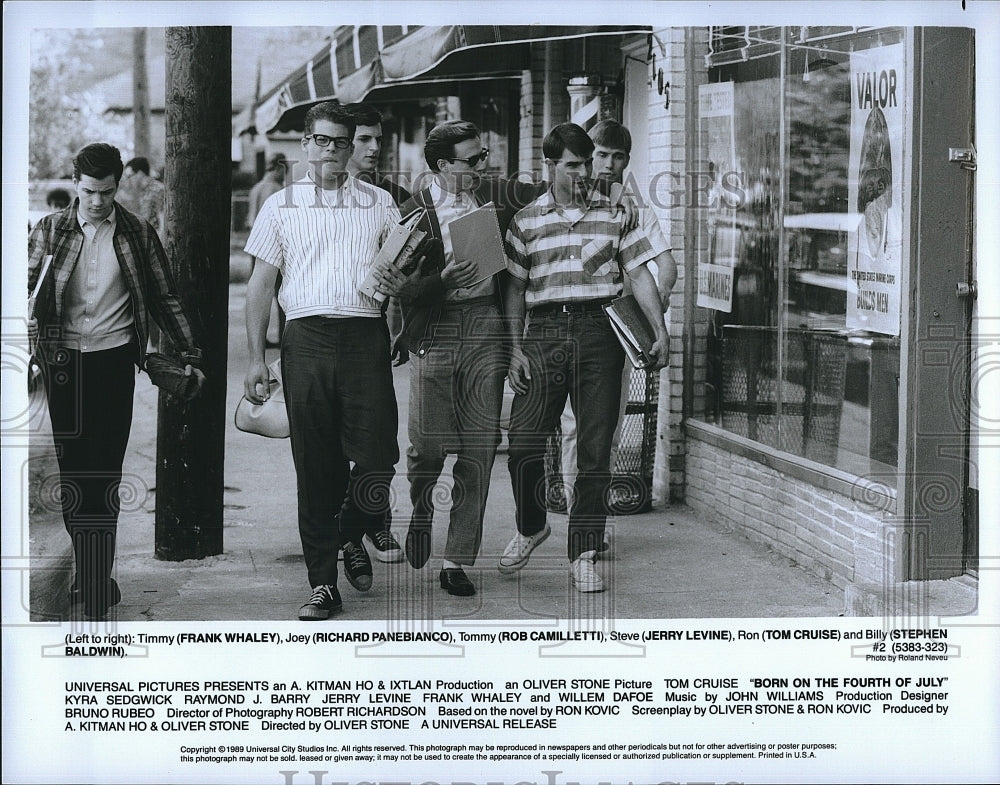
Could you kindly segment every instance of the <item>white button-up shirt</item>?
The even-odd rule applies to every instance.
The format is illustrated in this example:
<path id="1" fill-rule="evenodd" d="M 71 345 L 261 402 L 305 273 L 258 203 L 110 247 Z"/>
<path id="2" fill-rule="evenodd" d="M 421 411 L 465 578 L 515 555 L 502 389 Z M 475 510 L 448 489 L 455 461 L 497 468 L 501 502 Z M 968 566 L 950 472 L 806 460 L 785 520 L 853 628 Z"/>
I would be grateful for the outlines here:
<path id="1" fill-rule="evenodd" d="M 349 176 L 339 189 L 323 190 L 307 176 L 269 197 L 255 220 L 245 247 L 247 253 L 278 268 L 283 278 L 277 297 L 289 320 L 311 316 L 381 316 L 381 305 L 358 290 L 371 269 L 378 250 L 388 234 L 401 219 L 393 198 L 384 190 Z"/>

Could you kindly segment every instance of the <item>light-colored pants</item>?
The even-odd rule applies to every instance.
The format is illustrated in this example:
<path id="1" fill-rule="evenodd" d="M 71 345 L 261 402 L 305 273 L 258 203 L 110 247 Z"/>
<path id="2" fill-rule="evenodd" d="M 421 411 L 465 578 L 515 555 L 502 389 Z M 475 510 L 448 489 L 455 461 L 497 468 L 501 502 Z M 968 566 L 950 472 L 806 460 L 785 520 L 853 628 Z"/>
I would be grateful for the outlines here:
<path id="1" fill-rule="evenodd" d="M 413 512 L 410 526 L 431 527 L 436 499 L 440 494 L 439 481 L 448 453 L 455 453 L 449 527 L 444 554 L 446 560 L 469 567 L 475 563 L 481 545 L 484 516 L 492 469 L 500 436 L 499 421 L 507 360 L 503 348 L 505 327 L 495 304 L 450 305 L 443 310 L 432 345 L 423 357 L 412 355 L 408 430 L 407 468 Z"/>

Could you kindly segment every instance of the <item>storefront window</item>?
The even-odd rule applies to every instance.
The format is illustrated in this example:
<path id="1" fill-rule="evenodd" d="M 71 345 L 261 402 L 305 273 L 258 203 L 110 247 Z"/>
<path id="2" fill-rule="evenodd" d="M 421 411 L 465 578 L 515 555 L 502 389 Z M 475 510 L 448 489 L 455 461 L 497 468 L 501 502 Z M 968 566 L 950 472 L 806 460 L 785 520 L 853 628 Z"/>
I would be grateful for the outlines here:
<path id="1" fill-rule="evenodd" d="M 819 28 L 783 28 L 758 41 L 751 35 L 747 57 L 726 50 L 709 69 L 709 84 L 700 87 L 698 113 L 700 143 L 711 192 L 700 212 L 697 303 L 708 314 L 707 365 L 703 418 L 743 437 L 856 475 L 877 475 L 891 485 L 897 462 L 899 340 L 902 303 L 902 230 L 906 208 L 903 184 L 903 133 L 906 111 L 902 30 L 850 31 Z"/>

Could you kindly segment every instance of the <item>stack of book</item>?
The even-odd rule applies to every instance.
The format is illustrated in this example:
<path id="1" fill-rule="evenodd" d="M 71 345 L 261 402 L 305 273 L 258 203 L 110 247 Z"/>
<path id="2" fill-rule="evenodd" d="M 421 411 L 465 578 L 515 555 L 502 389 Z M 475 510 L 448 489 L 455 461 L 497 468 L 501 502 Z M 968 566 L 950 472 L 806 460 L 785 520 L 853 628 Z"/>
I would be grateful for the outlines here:
<path id="1" fill-rule="evenodd" d="M 417 248 L 426 236 L 426 232 L 418 228 L 426 213 L 425 209 L 418 209 L 403 219 L 388 236 L 376 256 L 372 269 L 359 288 L 360 292 L 382 304 L 388 297 L 378 290 L 376 277 L 373 271 L 389 265 L 394 265 L 406 270 Z"/>
<path id="2" fill-rule="evenodd" d="M 604 306 L 611 325 L 629 360 L 635 368 L 644 369 L 654 366 L 652 347 L 655 340 L 655 335 L 638 303 L 633 295 L 625 295 Z"/>

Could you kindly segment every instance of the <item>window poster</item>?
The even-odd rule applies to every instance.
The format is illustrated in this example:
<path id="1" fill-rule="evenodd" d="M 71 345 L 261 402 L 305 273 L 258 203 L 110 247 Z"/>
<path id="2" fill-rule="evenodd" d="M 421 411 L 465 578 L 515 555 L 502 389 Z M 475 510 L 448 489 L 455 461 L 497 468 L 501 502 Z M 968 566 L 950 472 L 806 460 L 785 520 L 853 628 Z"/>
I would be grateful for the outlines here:
<path id="1" fill-rule="evenodd" d="M 904 88 L 905 66 L 903 43 L 853 52 L 851 56 L 851 128 L 848 185 L 849 209 L 858 214 L 857 229 L 848 235 L 848 290 L 846 324 L 849 329 L 865 330 L 895 336 L 900 333 L 904 173 L 903 168 L 903 140 L 904 114 L 907 110 Z"/>
<path id="2" fill-rule="evenodd" d="M 740 244 L 734 209 L 726 202 L 725 181 L 735 171 L 734 98 L 734 82 L 723 82 L 700 85 L 698 89 L 698 113 L 700 137 L 704 146 L 704 158 L 707 162 L 709 187 L 706 209 L 708 214 L 707 229 L 710 234 L 707 250 L 699 257 L 698 276 L 697 305 L 728 313 L 732 310 L 732 301 L 734 278 Z"/>
<path id="3" fill-rule="evenodd" d="M 662 785 L 670 783 L 1000 783 L 1000 525 L 1000 483 L 980 481 L 979 572 L 933 582 L 887 579 L 881 565 L 907 559 L 902 541 L 926 538 L 926 520 L 901 520 L 904 501 L 879 485 L 693 421 L 687 393 L 713 372 L 692 349 L 710 330 L 698 305 L 731 313 L 741 228 L 725 177 L 754 164 L 735 159 L 733 84 L 706 84 L 711 41 L 727 42 L 715 53 L 767 73 L 774 42 L 872 39 L 872 26 L 902 26 L 903 44 L 851 54 L 850 210 L 864 223 L 852 237 L 848 326 L 899 335 L 904 205 L 904 116 L 915 79 L 931 79 L 944 52 L 927 52 L 918 75 L 909 55 L 920 26 L 968 27 L 975 35 L 976 139 L 981 152 L 1000 140 L 1000 4 L 988 2 L 696 3 L 524 2 L 35 2 L 4 2 L 3 93 L 2 438 L 2 782 L 6 785 Z M 413 494 L 407 470 L 415 355 L 390 369 L 398 405 L 375 424 L 398 423 L 398 454 L 389 494 L 370 492 L 404 551 L 416 503 L 432 508 L 433 524 L 415 526 L 409 554 L 382 552 L 366 531 L 372 574 L 332 552 L 341 609 L 325 581 L 310 582 L 298 514 L 299 489 L 290 441 L 237 431 L 232 415 L 253 379 L 247 339 L 247 206 L 254 183 L 312 149 L 322 171 L 346 166 L 360 143 L 348 123 L 325 120 L 309 135 L 300 121 L 312 101 L 372 102 L 383 112 L 381 165 L 425 174 L 424 141 L 435 124 L 476 112 L 484 136 L 431 159 L 485 175 L 504 160 L 541 183 L 542 137 L 569 116 L 568 80 L 596 69 L 607 95 L 637 97 L 650 114 L 630 145 L 648 150 L 639 181 L 674 183 L 676 200 L 654 204 L 680 270 L 668 313 L 671 365 L 645 382 L 647 401 L 623 400 L 619 462 L 656 452 L 650 509 L 612 509 L 604 531 L 588 515 L 571 543 L 567 510 L 538 480 L 531 501 L 549 526 L 519 540 L 511 467 L 510 429 L 473 443 L 494 463 L 458 488 L 455 455 L 440 455 L 439 479 Z M 167 509 L 157 442 L 201 436 L 157 418 L 164 394 L 125 362 L 132 398 L 100 385 L 85 404 L 114 416 L 134 404 L 118 497 L 92 495 L 94 472 L 76 467 L 80 496 L 62 495 L 50 411 L 31 376 L 27 282 L 46 254 L 66 287 L 76 197 L 107 207 L 115 173 L 97 169 L 73 180 L 72 151 L 102 141 L 138 159 L 130 113 L 143 85 L 148 86 L 152 178 L 166 169 L 166 150 L 187 144 L 189 173 L 210 158 L 225 180 L 218 212 L 188 209 L 184 220 L 225 219 L 232 177 L 228 270 L 203 282 L 229 299 L 203 322 L 226 328 L 204 370 L 213 388 L 219 452 L 204 450 L 214 470 L 223 548 L 203 558 L 158 559 L 156 514 Z M 979 342 L 969 408 L 942 389 L 941 418 L 973 423 L 981 478 L 1000 477 L 1000 235 L 997 156 L 982 152 L 976 177 L 979 299 L 976 326 L 958 337 Z M 607 329 L 600 302 L 559 304 L 544 324 L 581 326 L 582 340 L 567 340 L 550 356 L 615 371 L 594 384 L 575 371 L 532 375 L 576 383 L 572 404 L 612 415 L 622 381 L 600 336 Z M 605 486 L 612 427 L 598 415 L 578 424 L 577 499 L 611 508 L 641 483 Z M 503 351 L 471 352 L 443 328 L 433 338 L 470 356 L 468 420 L 508 421 L 513 392 L 498 393 L 510 360 Z M 79 538 L 114 576 L 90 586 L 90 605 L 72 576 L 93 563 L 76 559 L 63 516 L 85 495 L 118 516 L 116 538 Z M 175 119 L 232 75 L 232 99 L 200 147 Z M 473 498 L 481 500 L 463 541 L 478 554 L 472 564 L 446 562 L 452 509 Z M 186 62 L 223 77 L 198 83 L 173 59 L 193 41 L 231 33 L 231 67 L 207 47 Z M 132 227 L 121 253 L 159 247 L 138 221 L 113 211 L 100 235 Z M 481 302 L 440 309 L 500 342 L 509 336 L 499 318 L 464 314 Z M 66 219 L 55 252 L 29 254 L 28 226 L 53 227 L 54 210 Z M 391 362 L 387 331 L 347 352 L 361 366 Z M 959 497 L 965 477 L 934 477 L 922 499 L 930 509 Z M 191 194 L 166 176 L 167 247 L 180 247 L 178 194 Z M 794 560 L 767 538 L 778 516 L 805 546 Z M 280 95 L 300 103 L 301 115 L 266 129 Z M 135 30 L 148 32 L 145 82 L 134 65 Z M 940 363 L 940 354 L 904 342 L 904 362 Z M 318 317 L 288 334 L 335 331 L 343 320 Z M 451 409 L 428 407 L 426 434 L 439 435 Z M 935 439 L 931 420 L 914 426 L 932 450 L 961 449 Z M 777 160 L 781 137 L 761 138 L 759 161 Z M 354 182 L 385 218 L 390 196 Z M 298 363 L 324 370 L 332 352 L 315 350 Z M 753 508 L 756 529 L 735 530 L 727 522 Z M 778 183 L 783 174 L 761 166 L 748 181 Z M 361 373 L 357 398 L 376 399 L 377 386 Z M 695 467 L 719 482 L 680 486 Z M 789 364 L 787 387 L 799 385 L 809 366 Z M 331 504 L 307 536 L 336 525 Z M 595 551 L 580 564 L 566 552 L 583 541 Z M 80 318 L 87 317 L 80 275 L 73 285 Z M 249 299 L 269 306 L 272 281 Z M 631 427 L 652 410 L 658 428 Z M 102 300 L 127 303 L 106 283 Z M 64 394 L 62 414 L 83 402 Z M 762 383 L 778 366 L 759 362 Z M 940 139 L 941 153 L 966 141 Z M 697 493 L 710 512 L 694 513 Z M 190 497 L 210 485 L 199 476 Z M 282 356 L 272 340 L 266 360 Z"/>

